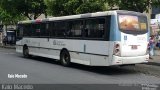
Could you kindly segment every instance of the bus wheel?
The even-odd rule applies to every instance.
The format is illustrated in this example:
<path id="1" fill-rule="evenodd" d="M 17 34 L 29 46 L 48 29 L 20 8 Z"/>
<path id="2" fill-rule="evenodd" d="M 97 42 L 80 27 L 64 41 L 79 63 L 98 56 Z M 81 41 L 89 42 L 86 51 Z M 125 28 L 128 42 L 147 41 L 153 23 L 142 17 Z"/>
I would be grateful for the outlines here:
<path id="1" fill-rule="evenodd" d="M 63 50 L 60 55 L 60 60 L 62 65 L 65 66 L 69 66 L 70 64 L 70 56 L 68 51 L 67 50 Z"/>
<path id="2" fill-rule="evenodd" d="M 25 58 L 29 58 L 30 54 L 29 56 L 29 50 L 27 46 L 26 45 L 23 49 L 23 55 Z"/>

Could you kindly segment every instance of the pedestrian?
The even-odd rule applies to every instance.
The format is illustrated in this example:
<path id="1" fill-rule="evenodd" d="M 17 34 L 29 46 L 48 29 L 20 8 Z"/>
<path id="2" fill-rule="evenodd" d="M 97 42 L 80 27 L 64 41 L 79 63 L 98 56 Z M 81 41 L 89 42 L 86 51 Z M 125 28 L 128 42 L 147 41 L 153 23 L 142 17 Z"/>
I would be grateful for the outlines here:
<path id="1" fill-rule="evenodd" d="M 155 42 L 155 40 L 154 35 L 152 35 L 149 40 L 149 58 L 152 59 L 152 57 L 154 54 Z"/>
<path id="2" fill-rule="evenodd" d="M 3 39 L 3 43 L 6 47 L 7 40 L 7 37 L 5 35 Z"/>

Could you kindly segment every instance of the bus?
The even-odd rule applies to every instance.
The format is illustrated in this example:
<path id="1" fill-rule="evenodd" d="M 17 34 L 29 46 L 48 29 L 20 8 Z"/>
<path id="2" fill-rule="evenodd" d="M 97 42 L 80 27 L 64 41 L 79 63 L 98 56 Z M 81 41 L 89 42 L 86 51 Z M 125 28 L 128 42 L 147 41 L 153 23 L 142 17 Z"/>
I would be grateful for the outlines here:
<path id="1" fill-rule="evenodd" d="M 60 61 L 63 66 L 68 66 L 72 63 L 76 63 L 85 65 L 94 66 L 101 66 L 124 65 L 134 65 L 140 63 L 147 63 L 149 59 L 148 48 L 147 50 L 148 45 L 149 33 L 149 27 L 147 17 L 145 14 L 137 12 L 132 11 L 120 10 L 112 10 L 114 11 L 109 11 L 90 13 L 75 15 L 56 17 L 42 19 L 23 21 L 18 22 L 18 37 L 20 38 L 16 43 L 16 52 L 21 53 L 26 57 L 28 57 L 32 55 L 35 56 L 45 57 Z"/>

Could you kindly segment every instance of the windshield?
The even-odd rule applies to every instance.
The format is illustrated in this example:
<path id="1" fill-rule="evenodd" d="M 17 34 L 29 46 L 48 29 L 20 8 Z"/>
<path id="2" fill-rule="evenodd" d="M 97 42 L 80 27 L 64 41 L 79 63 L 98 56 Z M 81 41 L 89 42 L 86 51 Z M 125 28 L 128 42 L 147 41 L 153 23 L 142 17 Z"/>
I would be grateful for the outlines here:
<path id="1" fill-rule="evenodd" d="M 141 16 L 127 15 L 120 15 L 118 16 L 119 22 L 119 28 L 120 30 L 126 32 L 124 31 L 128 31 L 133 32 L 134 31 L 135 32 L 139 31 L 137 32 L 142 32 L 147 31 L 147 18 L 145 16 Z"/>

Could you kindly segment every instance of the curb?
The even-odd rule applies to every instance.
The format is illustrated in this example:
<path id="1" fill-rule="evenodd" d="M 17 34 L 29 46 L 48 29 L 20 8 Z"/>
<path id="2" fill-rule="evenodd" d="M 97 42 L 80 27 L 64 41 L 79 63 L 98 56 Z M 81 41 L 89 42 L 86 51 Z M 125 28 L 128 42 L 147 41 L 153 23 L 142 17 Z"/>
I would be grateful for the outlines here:
<path id="1" fill-rule="evenodd" d="M 14 46 L 0 46 L 0 48 L 5 48 L 12 49 L 16 49 L 16 47 Z"/>
<path id="2" fill-rule="evenodd" d="M 160 63 L 154 62 L 149 62 L 145 64 L 150 65 L 160 66 Z"/>

